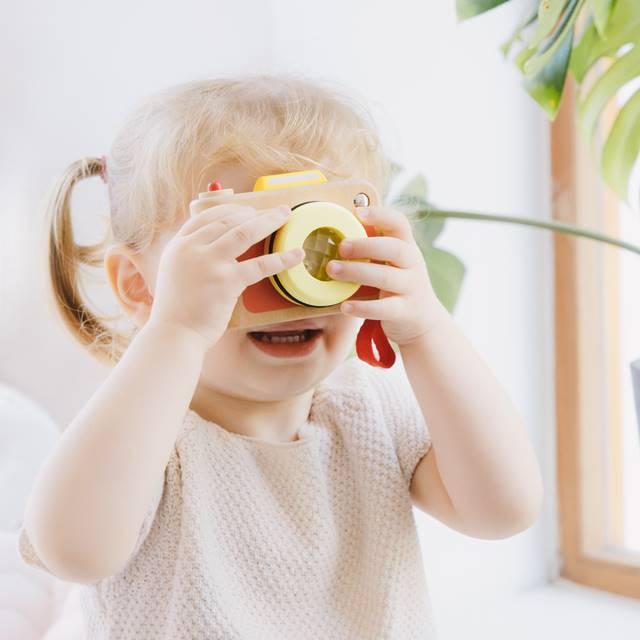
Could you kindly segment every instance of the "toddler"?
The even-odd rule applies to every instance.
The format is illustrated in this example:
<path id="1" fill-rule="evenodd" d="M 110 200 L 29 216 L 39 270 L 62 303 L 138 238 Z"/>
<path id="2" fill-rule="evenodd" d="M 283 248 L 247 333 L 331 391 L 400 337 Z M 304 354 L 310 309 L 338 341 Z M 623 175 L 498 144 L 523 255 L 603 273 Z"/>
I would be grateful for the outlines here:
<path id="1" fill-rule="evenodd" d="M 425 640 L 436 636 L 412 509 L 414 505 L 452 528 L 479 538 L 504 538 L 530 527 L 539 512 L 542 493 L 540 471 L 522 421 L 492 374 L 471 347 L 435 295 L 407 216 L 385 205 L 358 208 L 358 217 L 378 230 L 378 236 L 342 241 L 327 270 L 331 278 L 379 288 L 378 299 L 343 302 L 338 313 L 244 330 L 227 327 L 235 304 L 245 287 L 299 264 L 303 249 L 236 261 L 237 257 L 281 227 L 292 211 L 285 206 L 264 210 L 224 203 L 190 218 L 188 203 L 214 179 L 237 193 L 251 191 L 258 176 L 317 168 L 330 180 L 358 177 L 369 181 L 385 196 L 392 168 L 367 109 L 339 89 L 292 75 L 247 75 L 181 84 L 147 99 L 126 121 L 105 158 L 86 158 L 71 164 L 55 189 L 50 208 L 49 260 L 54 297 L 68 328 L 91 353 L 113 366 L 108 377 L 68 426 L 34 482 L 18 544 L 24 560 L 68 581 L 80 583 L 88 638 L 110 640 L 212 639 Z M 100 175 L 108 185 L 111 226 L 103 244 L 78 247 L 72 232 L 70 204 L 74 184 Z M 401 357 L 389 370 L 349 357 L 362 319 L 378 320 Z M 85 299 L 80 277 L 84 265 L 101 265 L 131 330 L 102 318 Z"/>

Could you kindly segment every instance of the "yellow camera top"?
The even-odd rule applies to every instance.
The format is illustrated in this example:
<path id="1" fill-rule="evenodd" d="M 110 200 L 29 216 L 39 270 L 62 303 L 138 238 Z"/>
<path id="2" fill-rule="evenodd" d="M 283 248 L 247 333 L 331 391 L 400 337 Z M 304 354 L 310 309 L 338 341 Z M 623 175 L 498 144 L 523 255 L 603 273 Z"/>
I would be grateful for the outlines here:
<path id="1" fill-rule="evenodd" d="M 257 179 L 253 187 L 253 191 L 260 191 L 312 184 L 326 183 L 327 179 L 321 171 L 313 169 L 286 173 L 263 176 Z"/>

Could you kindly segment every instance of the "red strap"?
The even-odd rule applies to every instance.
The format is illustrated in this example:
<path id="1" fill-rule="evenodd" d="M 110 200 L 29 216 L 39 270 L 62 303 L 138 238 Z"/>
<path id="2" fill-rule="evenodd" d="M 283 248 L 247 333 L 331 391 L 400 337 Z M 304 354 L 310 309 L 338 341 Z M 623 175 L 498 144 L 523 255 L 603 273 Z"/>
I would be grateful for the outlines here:
<path id="1" fill-rule="evenodd" d="M 356 352 L 359 358 L 370 365 L 385 368 L 389 368 L 394 364 L 396 357 L 395 353 L 386 335 L 383 330 L 379 320 L 366 319 L 362 325 L 357 336 L 356 343 Z M 376 358 L 373 348 L 374 343 L 379 355 L 379 359 Z"/>

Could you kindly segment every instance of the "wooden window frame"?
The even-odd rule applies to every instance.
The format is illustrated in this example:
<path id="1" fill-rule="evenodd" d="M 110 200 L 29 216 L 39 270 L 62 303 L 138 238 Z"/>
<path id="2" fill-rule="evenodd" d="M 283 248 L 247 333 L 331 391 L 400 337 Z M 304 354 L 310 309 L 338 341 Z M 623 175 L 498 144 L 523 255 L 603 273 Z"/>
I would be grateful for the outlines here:
<path id="1" fill-rule="evenodd" d="M 578 583 L 640 600 L 640 555 L 622 547 L 622 422 L 620 394 L 620 355 L 617 349 L 602 348 L 606 344 L 618 344 L 619 310 L 619 282 L 616 249 L 592 242 L 554 234 L 556 437 L 556 458 L 561 575 Z M 569 78 L 560 111 L 551 128 L 551 169 L 553 181 L 553 218 L 600 229 L 617 236 L 618 200 L 604 185 L 595 166 L 594 154 L 576 130 L 576 85 Z M 610 107 L 604 118 L 610 122 L 613 115 Z"/>

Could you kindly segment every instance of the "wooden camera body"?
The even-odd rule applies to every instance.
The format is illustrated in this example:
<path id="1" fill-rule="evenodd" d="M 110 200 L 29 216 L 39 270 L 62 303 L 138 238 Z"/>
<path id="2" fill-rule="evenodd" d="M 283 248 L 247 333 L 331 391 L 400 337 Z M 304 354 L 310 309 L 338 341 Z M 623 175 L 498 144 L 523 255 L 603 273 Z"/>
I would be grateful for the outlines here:
<path id="1" fill-rule="evenodd" d="M 347 299 L 365 300 L 378 298 L 379 289 L 331 279 L 325 271 L 326 263 L 333 258 L 338 258 L 338 246 L 343 239 L 376 235 L 374 228 L 363 223 L 357 216 L 357 206 L 374 206 L 378 204 L 378 193 L 369 182 L 358 179 L 328 181 L 319 169 L 259 177 L 252 192 L 236 193 L 213 182 L 209 191 L 201 193 L 190 204 L 190 215 L 196 215 L 215 206 L 228 203 L 247 205 L 259 210 L 286 204 L 293 211 L 283 226 L 263 241 L 255 244 L 237 259 L 244 260 L 268 253 L 303 247 L 305 251 L 304 261 L 294 267 L 247 287 L 239 299 L 229 323 L 230 328 L 252 328 L 309 317 L 339 313 L 339 304 Z"/>

